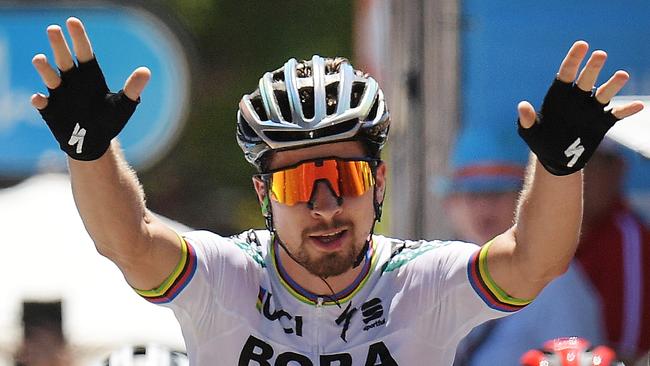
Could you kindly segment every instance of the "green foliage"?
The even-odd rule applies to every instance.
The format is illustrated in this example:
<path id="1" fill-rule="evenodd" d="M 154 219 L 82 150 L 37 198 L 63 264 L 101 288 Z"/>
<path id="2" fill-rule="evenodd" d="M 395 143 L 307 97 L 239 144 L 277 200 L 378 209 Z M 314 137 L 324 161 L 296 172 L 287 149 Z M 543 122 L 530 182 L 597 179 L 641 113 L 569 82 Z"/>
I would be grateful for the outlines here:
<path id="1" fill-rule="evenodd" d="M 166 0 L 162 5 L 169 13 L 174 15 L 192 40 L 192 90 L 190 114 L 179 141 L 160 162 L 140 176 L 148 196 L 148 204 L 151 209 L 193 227 L 212 230 L 225 235 L 237 233 L 251 227 L 264 227 L 250 178 L 254 171 L 245 161 L 235 139 L 235 118 L 238 102 L 242 95 L 255 89 L 260 76 L 265 72 L 278 68 L 289 58 L 305 59 L 315 55 L 352 57 L 352 1 L 242 1 Z"/>

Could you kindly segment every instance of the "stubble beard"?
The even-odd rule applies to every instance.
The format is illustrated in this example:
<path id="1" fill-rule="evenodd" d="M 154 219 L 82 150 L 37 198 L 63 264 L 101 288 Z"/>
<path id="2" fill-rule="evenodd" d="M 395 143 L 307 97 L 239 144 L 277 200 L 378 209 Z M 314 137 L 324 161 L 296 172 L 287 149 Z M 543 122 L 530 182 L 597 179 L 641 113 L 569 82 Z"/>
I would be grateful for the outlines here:
<path id="1" fill-rule="evenodd" d="M 350 242 L 343 245 L 340 251 L 324 254 L 320 254 L 314 251 L 310 251 L 306 242 L 309 239 L 307 234 L 303 233 L 303 240 L 295 255 L 301 265 L 309 272 L 314 275 L 322 278 L 326 278 L 341 275 L 351 269 L 359 254 L 361 249 L 365 243 L 360 244 L 356 242 L 355 227 L 351 222 L 347 222 L 345 226 L 348 231 L 347 233 L 351 238 Z M 315 230 L 325 230 L 325 227 L 320 227 Z M 335 227 L 340 227 L 344 225 L 332 225 Z M 316 231 L 312 228 L 311 232 Z"/>
<path id="2" fill-rule="evenodd" d="M 340 252 L 324 254 L 319 256 L 308 253 L 304 244 L 302 244 L 296 256 L 305 269 L 306 269 L 312 274 L 322 278 L 326 278 L 340 275 L 350 270 L 359 254 L 356 244 L 351 243 L 351 244 L 343 248 Z"/>

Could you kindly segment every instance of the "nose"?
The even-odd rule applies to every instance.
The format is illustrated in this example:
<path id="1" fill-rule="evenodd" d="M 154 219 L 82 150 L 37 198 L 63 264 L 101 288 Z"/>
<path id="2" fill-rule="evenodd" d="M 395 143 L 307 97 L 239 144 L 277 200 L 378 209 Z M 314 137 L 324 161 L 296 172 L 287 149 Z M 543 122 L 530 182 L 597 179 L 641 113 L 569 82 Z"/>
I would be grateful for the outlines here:
<path id="1" fill-rule="evenodd" d="M 326 182 L 316 182 L 310 201 L 308 203 L 311 209 L 311 215 L 315 218 L 326 219 L 328 220 L 333 218 L 342 212 L 342 199 L 338 198 Z"/>

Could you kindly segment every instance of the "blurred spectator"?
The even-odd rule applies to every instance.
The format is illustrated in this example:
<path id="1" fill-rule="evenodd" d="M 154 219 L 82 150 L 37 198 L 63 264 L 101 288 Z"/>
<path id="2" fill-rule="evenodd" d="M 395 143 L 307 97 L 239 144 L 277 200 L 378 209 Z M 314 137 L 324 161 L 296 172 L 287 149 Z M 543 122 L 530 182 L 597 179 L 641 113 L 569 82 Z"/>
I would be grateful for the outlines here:
<path id="1" fill-rule="evenodd" d="M 15 366 L 69 366 L 73 364 L 66 340 L 63 333 L 62 324 L 61 301 L 53 302 L 23 302 L 23 314 L 22 318 L 24 334 L 22 343 L 16 353 L 15 358 Z"/>
<path id="2" fill-rule="evenodd" d="M 512 130 L 505 131 L 469 129 L 460 133 L 451 162 L 452 174 L 446 185 L 445 206 L 450 217 L 452 226 L 457 239 L 482 245 L 512 226 L 519 191 L 523 183 L 523 175 L 528 156 L 527 149 Z M 600 306 L 595 293 L 584 275 L 573 264 L 566 273 L 548 285 L 530 305 L 514 315 L 488 322 L 474 329 L 459 345 L 454 365 L 514 365 L 518 365 L 521 355 L 551 339 L 563 336 L 580 336 L 596 344 L 604 342 Z"/>
<path id="3" fill-rule="evenodd" d="M 582 266 L 596 288 L 602 300 L 607 338 L 608 342 L 614 347 L 619 355 L 629 361 L 641 356 L 650 350 L 650 232 L 635 213 L 631 211 L 624 199 L 623 184 L 625 175 L 624 148 L 612 140 L 606 139 L 584 170 L 585 184 L 583 227 L 581 241 L 575 257 Z"/>

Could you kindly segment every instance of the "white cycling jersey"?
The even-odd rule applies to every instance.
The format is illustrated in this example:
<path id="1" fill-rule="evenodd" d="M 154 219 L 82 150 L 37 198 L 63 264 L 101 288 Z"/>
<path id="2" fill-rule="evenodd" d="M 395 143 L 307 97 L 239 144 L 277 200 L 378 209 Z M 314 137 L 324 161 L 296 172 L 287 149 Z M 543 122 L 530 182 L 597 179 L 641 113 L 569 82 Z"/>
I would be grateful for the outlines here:
<path id="1" fill-rule="evenodd" d="M 277 244 L 272 244 L 267 231 L 249 231 L 235 237 L 226 238 L 202 230 L 184 234 L 182 259 L 175 271 L 159 288 L 148 291 L 135 290 L 148 300 L 171 308 L 180 322 L 191 365 L 329 366 L 364 365 L 451 365 L 458 342 L 475 326 L 489 319 L 500 317 L 522 308 L 528 301 L 510 298 L 491 281 L 485 267 L 486 246 L 481 250 L 474 244 L 444 241 L 403 241 L 374 235 L 361 272 L 348 288 L 332 296 L 313 294 L 302 288 L 284 272 L 277 251 Z"/>

